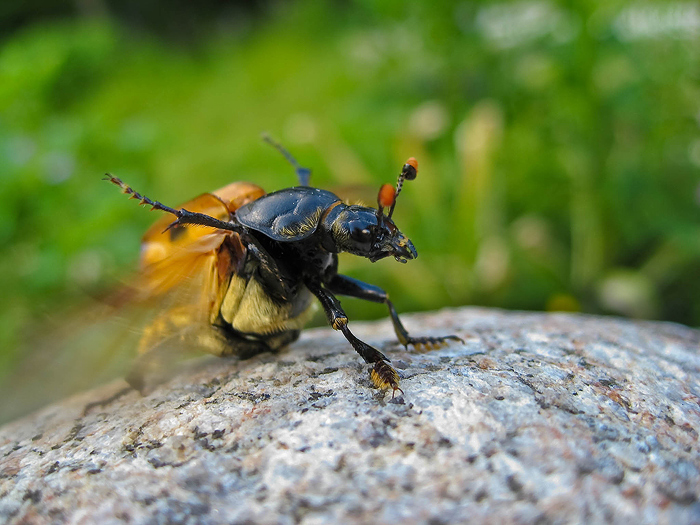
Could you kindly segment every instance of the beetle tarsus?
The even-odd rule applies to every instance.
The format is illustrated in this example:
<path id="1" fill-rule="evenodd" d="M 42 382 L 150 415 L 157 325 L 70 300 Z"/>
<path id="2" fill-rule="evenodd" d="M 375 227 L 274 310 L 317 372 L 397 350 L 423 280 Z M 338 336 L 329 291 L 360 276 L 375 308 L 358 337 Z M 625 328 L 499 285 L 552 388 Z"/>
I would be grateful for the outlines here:
<path id="1" fill-rule="evenodd" d="M 450 341 L 456 341 L 464 344 L 464 340 L 457 336 L 453 335 L 447 335 L 449 336 L 433 337 L 408 337 L 405 342 L 401 342 L 406 349 L 410 344 L 417 350 L 422 350 L 426 351 L 443 347 L 448 345 Z"/>
<path id="2" fill-rule="evenodd" d="M 382 360 L 375 363 L 374 367 L 370 370 L 370 377 L 376 388 L 382 390 L 386 390 L 392 387 L 392 398 L 394 398 L 396 391 L 400 391 L 403 395 L 403 392 L 399 386 L 399 376 L 395 369 L 385 361 Z"/>

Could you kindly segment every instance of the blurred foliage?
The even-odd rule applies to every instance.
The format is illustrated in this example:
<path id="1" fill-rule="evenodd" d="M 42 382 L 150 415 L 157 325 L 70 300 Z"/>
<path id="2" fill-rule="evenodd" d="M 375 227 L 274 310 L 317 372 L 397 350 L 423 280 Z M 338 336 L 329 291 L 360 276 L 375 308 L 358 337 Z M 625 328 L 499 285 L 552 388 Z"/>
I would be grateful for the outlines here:
<path id="1" fill-rule="evenodd" d="M 131 28 L 145 30 L 176 41 L 191 40 L 199 38 L 219 23 L 223 23 L 230 29 L 232 25 L 247 24 L 248 17 L 259 14 L 266 0 L 198 0 L 194 2 L 190 0 L 170 0 L 166 3 L 161 0 L 6 0 L 0 3 L 0 34 L 7 34 L 31 24 L 50 20 L 60 17 L 108 17 Z"/>
<path id="2" fill-rule="evenodd" d="M 109 4 L 97 14 L 32 23 L 6 34 L 0 49 L 0 282 L 3 298 L 0 320 L 0 358 L 6 365 L 27 350 L 28 335 L 47 330 L 46 317 L 56 318 L 82 298 L 105 291 L 135 268 L 140 236 L 156 216 L 128 201 L 99 177 L 108 170 L 151 197 L 172 205 L 235 180 L 252 180 L 271 190 L 295 184 L 293 170 L 259 138 L 263 130 L 280 139 L 304 165 L 314 168 L 313 184 L 342 192 L 343 186 L 368 185 L 370 203 L 380 182 L 392 182 L 408 155 L 420 159 L 420 176 L 403 192 L 394 218 L 413 240 L 421 256 L 407 265 L 342 258 L 342 271 L 387 288 L 401 311 L 473 304 L 525 309 L 580 310 L 700 324 L 700 8 L 692 2 L 641 3 L 572 1 L 468 2 L 365 2 L 300 2 L 274 4 L 251 18 L 213 17 L 202 36 L 186 42 L 162 38 L 108 15 Z M 345 300 L 351 319 L 386 316 L 384 307 Z"/>

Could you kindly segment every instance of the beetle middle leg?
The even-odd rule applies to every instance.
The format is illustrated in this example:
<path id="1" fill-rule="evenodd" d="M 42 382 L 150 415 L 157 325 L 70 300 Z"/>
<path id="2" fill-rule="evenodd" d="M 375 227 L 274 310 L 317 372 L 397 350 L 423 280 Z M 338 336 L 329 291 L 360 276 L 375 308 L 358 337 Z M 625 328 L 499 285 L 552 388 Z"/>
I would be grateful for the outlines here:
<path id="1" fill-rule="evenodd" d="M 392 388 L 393 392 L 402 391 L 399 387 L 399 375 L 389 363 L 389 359 L 381 352 L 358 338 L 348 329 L 348 319 L 337 298 L 330 292 L 317 283 L 307 283 L 307 287 L 320 301 L 327 316 L 330 325 L 336 330 L 340 330 L 348 341 L 363 359 L 366 363 L 374 365 L 370 374 L 372 380 L 376 387 L 382 390 Z"/>
<path id="2" fill-rule="evenodd" d="M 388 294 L 382 289 L 374 285 L 340 274 L 335 274 L 326 282 L 326 287 L 332 292 L 362 299 L 378 303 L 383 303 L 387 305 L 395 332 L 400 343 L 406 347 L 412 345 L 417 348 L 424 348 L 438 347 L 446 344 L 446 341 L 452 340 L 462 342 L 464 341 L 457 336 L 453 335 L 438 337 L 411 337 L 401 322 L 393 304 L 389 299 Z"/>

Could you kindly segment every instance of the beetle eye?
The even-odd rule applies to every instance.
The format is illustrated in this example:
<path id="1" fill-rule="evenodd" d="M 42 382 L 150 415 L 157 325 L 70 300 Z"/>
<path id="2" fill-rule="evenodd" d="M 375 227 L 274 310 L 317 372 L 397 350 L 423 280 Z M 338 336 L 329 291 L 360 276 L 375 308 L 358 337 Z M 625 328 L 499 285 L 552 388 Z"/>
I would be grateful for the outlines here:
<path id="1" fill-rule="evenodd" d="M 372 233 L 369 228 L 365 227 L 364 228 L 359 225 L 354 226 L 356 227 L 351 227 L 349 232 L 350 238 L 353 244 L 355 249 L 364 252 L 370 250 L 372 245 L 373 237 Z"/>
<path id="2" fill-rule="evenodd" d="M 353 228 L 350 233 L 351 238 L 356 241 L 361 243 L 370 242 L 371 240 L 371 233 L 369 229 L 365 228 L 362 229 L 358 228 Z"/>

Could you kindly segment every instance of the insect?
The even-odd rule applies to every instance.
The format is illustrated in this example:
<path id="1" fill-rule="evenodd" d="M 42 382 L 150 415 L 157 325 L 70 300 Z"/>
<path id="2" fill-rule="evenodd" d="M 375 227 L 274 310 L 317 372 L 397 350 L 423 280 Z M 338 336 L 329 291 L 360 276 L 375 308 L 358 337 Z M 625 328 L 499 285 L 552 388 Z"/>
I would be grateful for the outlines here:
<path id="1" fill-rule="evenodd" d="M 391 256 L 403 263 L 418 256 L 412 242 L 393 224 L 392 215 L 404 181 L 416 179 L 418 163 L 411 157 L 403 166 L 395 188 L 387 183 L 380 188 L 377 208 L 345 204 L 334 193 L 309 186 L 310 170 L 302 167 L 281 145 L 265 137 L 294 167 L 300 185 L 270 193 L 252 183 L 236 182 L 212 193 L 206 193 L 175 209 L 141 195 L 116 177 L 107 174 L 105 178 L 141 204 L 174 215 L 175 221 L 165 215 L 147 231 L 142 240 L 140 289 L 148 296 L 164 295 L 183 284 L 194 282 L 198 288 L 197 299 L 165 310 L 146 330 L 139 345 L 140 359 L 128 379 L 133 387 L 142 388 L 144 364 L 152 354 L 167 353 L 170 338 L 178 337 L 218 355 L 236 355 L 245 358 L 264 351 L 275 351 L 297 339 L 303 326 L 311 316 L 313 299 L 318 299 L 332 328 L 341 332 L 366 363 L 371 364 L 370 376 L 376 388 L 399 390 L 399 376 L 383 353 L 356 337 L 349 328 L 348 318 L 335 295 L 345 295 L 385 304 L 388 308 L 397 338 L 405 346 L 439 346 L 459 337 L 411 337 L 403 325 L 387 293 L 378 287 L 338 273 L 338 253 L 343 251 L 375 261 Z M 202 332 L 192 320 L 199 315 L 207 329 Z"/>

